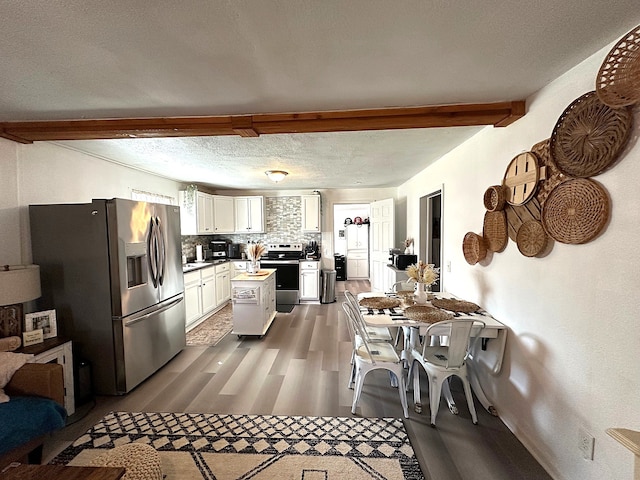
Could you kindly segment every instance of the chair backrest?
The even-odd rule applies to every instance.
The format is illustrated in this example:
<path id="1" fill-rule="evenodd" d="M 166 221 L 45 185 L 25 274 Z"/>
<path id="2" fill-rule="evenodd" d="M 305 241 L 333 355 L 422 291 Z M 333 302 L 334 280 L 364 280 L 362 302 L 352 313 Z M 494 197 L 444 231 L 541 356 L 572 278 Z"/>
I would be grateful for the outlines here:
<path id="1" fill-rule="evenodd" d="M 359 310 L 359 305 L 356 296 L 351 292 L 347 290 L 345 290 L 344 294 L 349 304 Z"/>
<path id="2" fill-rule="evenodd" d="M 454 319 L 438 322 L 431 325 L 426 332 L 427 337 L 434 334 L 430 332 L 435 329 L 442 330 L 442 327 L 448 327 L 448 334 L 445 335 L 449 337 L 447 358 L 445 364 L 446 368 L 458 368 L 462 366 L 468 354 L 470 340 L 473 326 L 478 326 L 484 329 L 485 325 L 484 321 L 467 318 L 461 319 Z M 423 348 L 423 355 L 424 357 L 428 342 L 425 340 Z"/>
<path id="3" fill-rule="evenodd" d="M 371 360 L 375 366 L 375 360 L 369 345 L 369 342 L 367 337 L 365 328 L 359 319 L 359 311 L 354 310 L 352 306 L 347 301 L 342 304 L 344 310 L 347 317 L 347 321 L 351 324 L 351 328 L 353 328 L 354 338 L 353 337 L 354 348 L 356 348 L 355 335 L 361 338 L 362 345 L 364 345 Z"/>
<path id="4" fill-rule="evenodd" d="M 411 280 L 407 280 L 405 281 L 401 281 L 397 282 L 392 285 L 391 290 L 393 292 L 403 291 L 414 290 L 415 288 L 415 282 L 409 281 Z"/>
<path id="5" fill-rule="evenodd" d="M 351 308 L 348 302 L 343 302 L 342 307 L 345 313 L 346 317 L 346 321 L 351 341 L 352 341 L 354 348 L 356 343 L 355 339 L 356 333 L 356 329 L 352 315 Z"/>

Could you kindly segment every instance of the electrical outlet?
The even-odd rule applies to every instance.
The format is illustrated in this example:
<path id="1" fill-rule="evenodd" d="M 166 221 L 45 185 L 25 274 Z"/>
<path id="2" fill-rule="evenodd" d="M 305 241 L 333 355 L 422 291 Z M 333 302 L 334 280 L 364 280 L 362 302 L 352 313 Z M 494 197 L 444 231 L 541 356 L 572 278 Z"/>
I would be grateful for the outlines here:
<path id="1" fill-rule="evenodd" d="M 594 445 L 595 441 L 594 437 L 585 430 L 581 428 L 579 430 L 578 447 L 581 453 L 583 458 L 587 460 L 593 460 L 594 450 Z"/>
<path id="2" fill-rule="evenodd" d="M 447 261 L 446 268 L 447 266 L 447 272 L 451 272 L 451 261 L 449 261 L 451 260 Z"/>

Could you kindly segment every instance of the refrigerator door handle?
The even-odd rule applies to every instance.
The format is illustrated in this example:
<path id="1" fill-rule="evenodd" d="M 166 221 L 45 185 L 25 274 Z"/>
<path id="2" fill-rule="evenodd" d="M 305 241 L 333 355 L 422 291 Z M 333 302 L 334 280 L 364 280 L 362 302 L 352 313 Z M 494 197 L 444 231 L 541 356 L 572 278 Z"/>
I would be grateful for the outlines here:
<path id="1" fill-rule="evenodd" d="M 183 297 L 181 295 L 179 298 L 175 299 L 168 303 L 156 308 L 151 311 L 143 311 L 143 313 L 137 316 L 132 317 L 124 322 L 124 326 L 130 326 L 169 309 L 183 301 Z"/>
<path id="2" fill-rule="evenodd" d="M 158 250 L 158 281 L 159 285 L 163 285 L 164 279 L 165 268 L 166 258 L 166 250 L 165 241 L 160 220 L 157 216 L 156 219 L 156 228 L 155 230 L 157 238 Z"/>
<path id="3" fill-rule="evenodd" d="M 155 223 L 152 217 L 149 228 L 149 232 L 147 240 L 148 254 L 148 260 L 151 277 L 154 287 L 157 288 L 158 286 L 158 276 L 157 253 L 157 242 L 155 230 Z"/>

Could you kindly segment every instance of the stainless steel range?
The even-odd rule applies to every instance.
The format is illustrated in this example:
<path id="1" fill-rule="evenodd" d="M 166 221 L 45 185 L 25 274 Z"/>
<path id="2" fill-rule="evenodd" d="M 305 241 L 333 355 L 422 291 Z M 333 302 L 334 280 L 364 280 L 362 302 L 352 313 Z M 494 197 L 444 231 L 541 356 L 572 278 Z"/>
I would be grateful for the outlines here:
<path id="1" fill-rule="evenodd" d="M 267 244 L 267 254 L 261 258 L 260 263 L 266 268 L 276 268 L 276 308 L 278 312 L 290 312 L 293 308 L 293 306 L 299 303 L 299 285 L 300 279 L 299 262 L 303 257 L 303 249 L 302 244 L 290 244 L 279 243 L 277 244 Z"/>

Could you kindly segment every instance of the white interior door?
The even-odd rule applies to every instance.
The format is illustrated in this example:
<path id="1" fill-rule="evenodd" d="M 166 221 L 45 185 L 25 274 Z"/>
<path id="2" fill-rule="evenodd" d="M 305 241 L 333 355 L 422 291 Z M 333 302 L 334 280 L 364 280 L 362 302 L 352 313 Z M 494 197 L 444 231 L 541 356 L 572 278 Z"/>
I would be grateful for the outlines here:
<path id="1" fill-rule="evenodd" d="M 395 234 L 395 207 L 393 198 L 370 203 L 371 215 L 370 219 L 371 225 L 370 233 L 371 237 L 371 261 L 370 278 L 372 290 L 377 291 L 389 291 L 394 280 L 392 277 L 393 273 L 387 266 L 389 259 L 389 249 L 394 248 Z"/>

